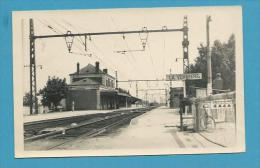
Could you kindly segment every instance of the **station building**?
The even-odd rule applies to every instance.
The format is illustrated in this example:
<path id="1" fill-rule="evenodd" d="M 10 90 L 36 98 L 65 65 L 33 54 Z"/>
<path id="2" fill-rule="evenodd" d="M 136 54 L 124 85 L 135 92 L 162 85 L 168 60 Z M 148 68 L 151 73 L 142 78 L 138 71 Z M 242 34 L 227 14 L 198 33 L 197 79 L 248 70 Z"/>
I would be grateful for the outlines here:
<path id="1" fill-rule="evenodd" d="M 129 107 L 135 102 L 140 100 L 130 95 L 126 90 L 115 88 L 116 82 L 116 78 L 109 74 L 107 69 L 100 70 L 99 62 L 96 62 L 95 65 L 90 64 L 80 69 L 80 65 L 81 64 L 77 63 L 77 69 L 75 73 L 70 74 L 70 83 L 68 87 L 68 91 L 66 99 L 66 106 L 67 110 L 100 110 L 113 109 L 117 109 L 121 107 Z"/>

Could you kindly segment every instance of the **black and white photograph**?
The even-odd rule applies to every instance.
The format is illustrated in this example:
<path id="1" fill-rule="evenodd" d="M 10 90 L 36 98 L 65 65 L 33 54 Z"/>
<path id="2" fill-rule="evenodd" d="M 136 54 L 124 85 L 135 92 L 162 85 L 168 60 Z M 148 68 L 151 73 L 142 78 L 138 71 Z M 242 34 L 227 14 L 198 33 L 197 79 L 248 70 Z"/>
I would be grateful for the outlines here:
<path id="1" fill-rule="evenodd" d="M 24 11 L 16 11 L 12 12 L 13 38 L 14 122 L 15 132 L 15 157 L 19 158 L 30 157 L 54 157 L 99 156 L 154 155 L 187 154 L 228 153 L 245 152 L 244 103 L 242 9 L 238 6 L 220 6 L 218 7 L 188 7 L 104 9 Z"/>

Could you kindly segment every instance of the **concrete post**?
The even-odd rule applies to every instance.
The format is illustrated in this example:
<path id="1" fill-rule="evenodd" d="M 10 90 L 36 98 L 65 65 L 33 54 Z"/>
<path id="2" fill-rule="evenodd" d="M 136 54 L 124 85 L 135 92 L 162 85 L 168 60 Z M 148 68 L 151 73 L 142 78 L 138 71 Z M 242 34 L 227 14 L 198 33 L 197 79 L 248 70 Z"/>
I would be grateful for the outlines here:
<path id="1" fill-rule="evenodd" d="M 207 16 L 206 21 L 207 38 L 207 68 L 208 74 L 207 89 L 207 93 L 208 97 L 210 95 L 212 95 L 212 73 L 211 60 L 210 45 L 209 30 L 209 22 L 211 21 L 211 17 L 209 16 Z"/>
<path id="2" fill-rule="evenodd" d="M 198 102 L 195 102 L 195 126 L 194 131 L 197 132 L 199 131 L 199 113 L 198 104 L 199 106 Z"/>
<path id="3" fill-rule="evenodd" d="M 180 112 L 180 131 L 183 131 L 183 110 L 185 110 L 185 106 L 181 105 Z"/>
<path id="4" fill-rule="evenodd" d="M 73 100 L 72 102 L 72 113 L 74 110 L 75 106 L 75 102 Z"/>

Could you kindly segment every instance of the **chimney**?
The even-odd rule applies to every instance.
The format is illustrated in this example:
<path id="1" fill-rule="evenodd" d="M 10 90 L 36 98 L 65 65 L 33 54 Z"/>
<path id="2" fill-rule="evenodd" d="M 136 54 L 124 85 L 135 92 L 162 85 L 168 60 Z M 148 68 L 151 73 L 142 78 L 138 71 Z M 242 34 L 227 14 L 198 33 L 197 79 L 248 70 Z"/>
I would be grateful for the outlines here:
<path id="1" fill-rule="evenodd" d="M 81 64 L 77 63 L 77 75 L 79 75 L 80 65 Z"/>
<path id="2" fill-rule="evenodd" d="M 103 71 L 106 75 L 108 73 L 108 69 L 103 69 Z"/>
<path id="3" fill-rule="evenodd" d="M 95 65 L 95 72 L 98 73 L 99 73 L 99 62 L 96 62 Z"/>

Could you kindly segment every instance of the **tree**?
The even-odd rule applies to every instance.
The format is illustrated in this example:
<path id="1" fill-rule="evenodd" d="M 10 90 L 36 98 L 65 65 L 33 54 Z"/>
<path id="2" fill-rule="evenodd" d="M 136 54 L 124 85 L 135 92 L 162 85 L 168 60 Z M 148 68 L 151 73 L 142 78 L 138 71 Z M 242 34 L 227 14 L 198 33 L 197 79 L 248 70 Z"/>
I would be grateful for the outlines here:
<path id="1" fill-rule="evenodd" d="M 23 96 L 23 106 L 30 106 L 30 101 L 31 103 L 30 96 L 31 94 L 28 92 L 24 94 L 26 95 Z"/>
<path id="2" fill-rule="evenodd" d="M 48 79 L 48 80 L 45 87 L 39 91 L 39 93 L 42 97 L 41 103 L 45 106 L 51 107 L 52 103 L 54 105 L 55 109 L 56 109 L 62 99 L 66 97 L 67 92 L 67 88 L 66 79 L 61 79 L 57 77 L 54 76 L 54 77 Z"/>
<path id="3" fill-rule="evenodd" d="M 212 75 L 213 79 L 216 78 L 216 73 L 221 73 L 221 74 L 223 81 L 223 89 L 226 89 L 235 90 L 235 36 L 232 34 L 229 39 L 227 43 L 222 43 L 218 40 L 214 41 L 213 47 L 211 48 L 212 66 Z M 189 86 L 193 86 L 205 88 L 207 87 L 207 62 L 206 53 L 207 49 L 205 46 L 201 45 L 198 49 L 199 56 L 196 58 L 195 63 L 190 66 L 190 73 L 202 73 L 202 80 L 198 80 L 188 81 L 187 84 Z"/>
<path id="4" fill-rule="evenodd" d="M 23 106 L 30 106 L 31 104 L 31 96 L 30 92 L 26 92 L 24 96 L 23 97 Z M 34 100 L 35 98 L 33 95 L 32 99 Z M 36 100 L 39 100 L 37 98 L 36 96 Z"/>

